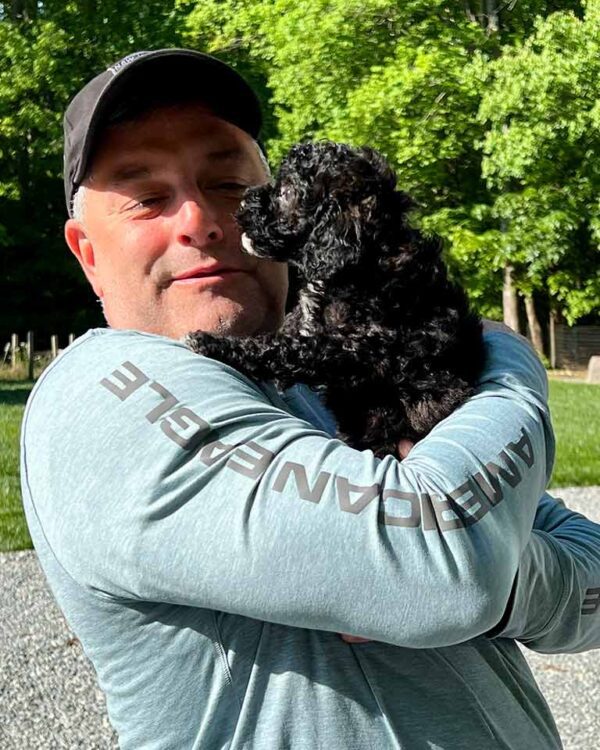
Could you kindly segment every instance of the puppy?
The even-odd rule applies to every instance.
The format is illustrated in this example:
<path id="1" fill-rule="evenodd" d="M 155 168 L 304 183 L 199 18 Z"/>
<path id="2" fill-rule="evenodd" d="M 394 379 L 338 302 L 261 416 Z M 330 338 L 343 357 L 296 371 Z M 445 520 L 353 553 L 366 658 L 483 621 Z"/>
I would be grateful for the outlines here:
<path id="1" fill-rule="evenodd" d="M 396 177 L 382 156 L 370 148 L 353 149 L 346 145 L 328 142 L 293 146 L 273 183 L 248 190 L 237 215 L 245 251 L 258 257 L 289 264 L 298 273 L 299 285 L 297 300 L 279 332 L 244 338 L 217 337 L 201 332 L 188 335 L 185 342 L 195 351 L 228 364 L 256 380 L 271 380 L 284 389 L 299 381 L 319 391 L 339 423 L 339 437 L 355 448 L 372 450 L 378 457 L 394 452 L 400 437 L 418 441 L 470 395 L 484 359 L 480 318 L 470 311 L 465 291 L 449 280 L 438 239 L 427 238 L 407 224 L 407 215 L 412 206 L 411 198 L 396 189 Z"/>

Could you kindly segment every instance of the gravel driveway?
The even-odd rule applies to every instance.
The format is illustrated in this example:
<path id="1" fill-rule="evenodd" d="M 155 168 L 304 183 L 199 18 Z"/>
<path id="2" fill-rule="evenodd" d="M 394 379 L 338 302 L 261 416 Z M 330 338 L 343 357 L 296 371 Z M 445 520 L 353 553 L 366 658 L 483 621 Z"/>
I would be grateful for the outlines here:
<path id="1" fill-rule="evenodd" d="M 94 676 L 79 646 L 48 593 L 34 554 L 30 551 L 0 555 L 0 749 L 5 750 L 47 750 L 60 749 L 107 750 L 118 747 L 107 720 L 103 696 L 96 688 Z M 585 654 L 553 656 L 525 652 L 555 716 L 566 750 L 592 750 L 600 745 L 600 649 Z M 600 522 L 600 487 L 556 491 L 569 506 Z"/>

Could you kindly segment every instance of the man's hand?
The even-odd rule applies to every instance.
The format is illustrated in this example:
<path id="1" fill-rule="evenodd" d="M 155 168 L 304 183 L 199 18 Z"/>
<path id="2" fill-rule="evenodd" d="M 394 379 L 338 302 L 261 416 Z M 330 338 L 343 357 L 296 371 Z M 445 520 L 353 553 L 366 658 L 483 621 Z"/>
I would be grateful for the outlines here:
<path id="1" fill-rule="evenodd" d="M 397 453 L 400 460 L 402 460 L 407 457 L 414 445 L 412 441 L 402 438 L 397 445 Z M 341 639 L 348 643 L 355 644 L 369 642 L 370 639 L 340 633 Z"/>
<path id="2" fill-rule="evenodd" d="M 405 439 L 401 439 L 397 446 L 397 451 L 399 459 L 402 460 L 407 457 L 410 452 L 414 446 L 414 444 L 411 440 Z"/>

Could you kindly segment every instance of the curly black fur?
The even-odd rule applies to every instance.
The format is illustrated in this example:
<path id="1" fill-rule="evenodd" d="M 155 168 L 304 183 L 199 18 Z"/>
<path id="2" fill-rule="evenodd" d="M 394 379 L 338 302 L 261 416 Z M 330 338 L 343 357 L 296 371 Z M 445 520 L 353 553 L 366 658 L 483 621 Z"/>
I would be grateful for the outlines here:
<path id="1" fill-rule="evenodd" d="M 244 231 L 243 243 L 249 253 L 295 266 L 302 280 L 297 302 L 278 333 L 245 338 L 220 338 L 200 332 L 188 336 L 187 343 L 195 351 L 220 360 L 258 380 L 275 380 L 282 389 L 300 381 L 323 392 L 326 403 L 338 420 L 340 437 L 353 447 L 372 449 L 378 457 L 394 451 L 399 438 L 420 439 L 469 396 L 484 359 L 480 319 L 470 311 L 464 291 L 449 280 L 438 240 L 427 238 L 407 225 L 406 216 L 412 205 L 410 197 L 396 189 L 396 177 L 382 156 L 370 148 L 355 149 L 336 143 L 304 144 L 293 147 L 283 162 L 274 184 L 249 189 L 236 218 Z"/>

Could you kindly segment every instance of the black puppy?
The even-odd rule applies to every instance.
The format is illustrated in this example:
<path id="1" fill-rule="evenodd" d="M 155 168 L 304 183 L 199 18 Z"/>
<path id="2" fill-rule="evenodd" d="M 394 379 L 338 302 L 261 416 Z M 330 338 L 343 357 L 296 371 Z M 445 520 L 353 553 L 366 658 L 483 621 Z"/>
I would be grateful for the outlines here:
<path id="1" fill-rule="evenodd" d="M 394 452 L 399 438 L 420 439 L 469 396 L 484 359 L 480 319 L 470 311 L 464 291 L 449 280 L 438 240 L 426 238 L 407 224 L 406 216 L 412 204 L 409 196 L 396 190 L 396 177 L 382 156 L 370 148 L 354 149 L 336 142 L 296 145 L 286 157 L 273 184 L 249 189 L 236 218 L 243 231 L 242 244 L 249 254 L 294 265 L 300 277 L 299 299 L 279 332 L 247 338 L 217 337 L 200 332 L 189 335 L 185 342 L 196 352 L 223 361 L 256 380 L 273 380 L 283 389 L 299 381 L 319 390 L 338 421 L 340 438 L 353 447 L 372 450 L 379 456 Z"/>

